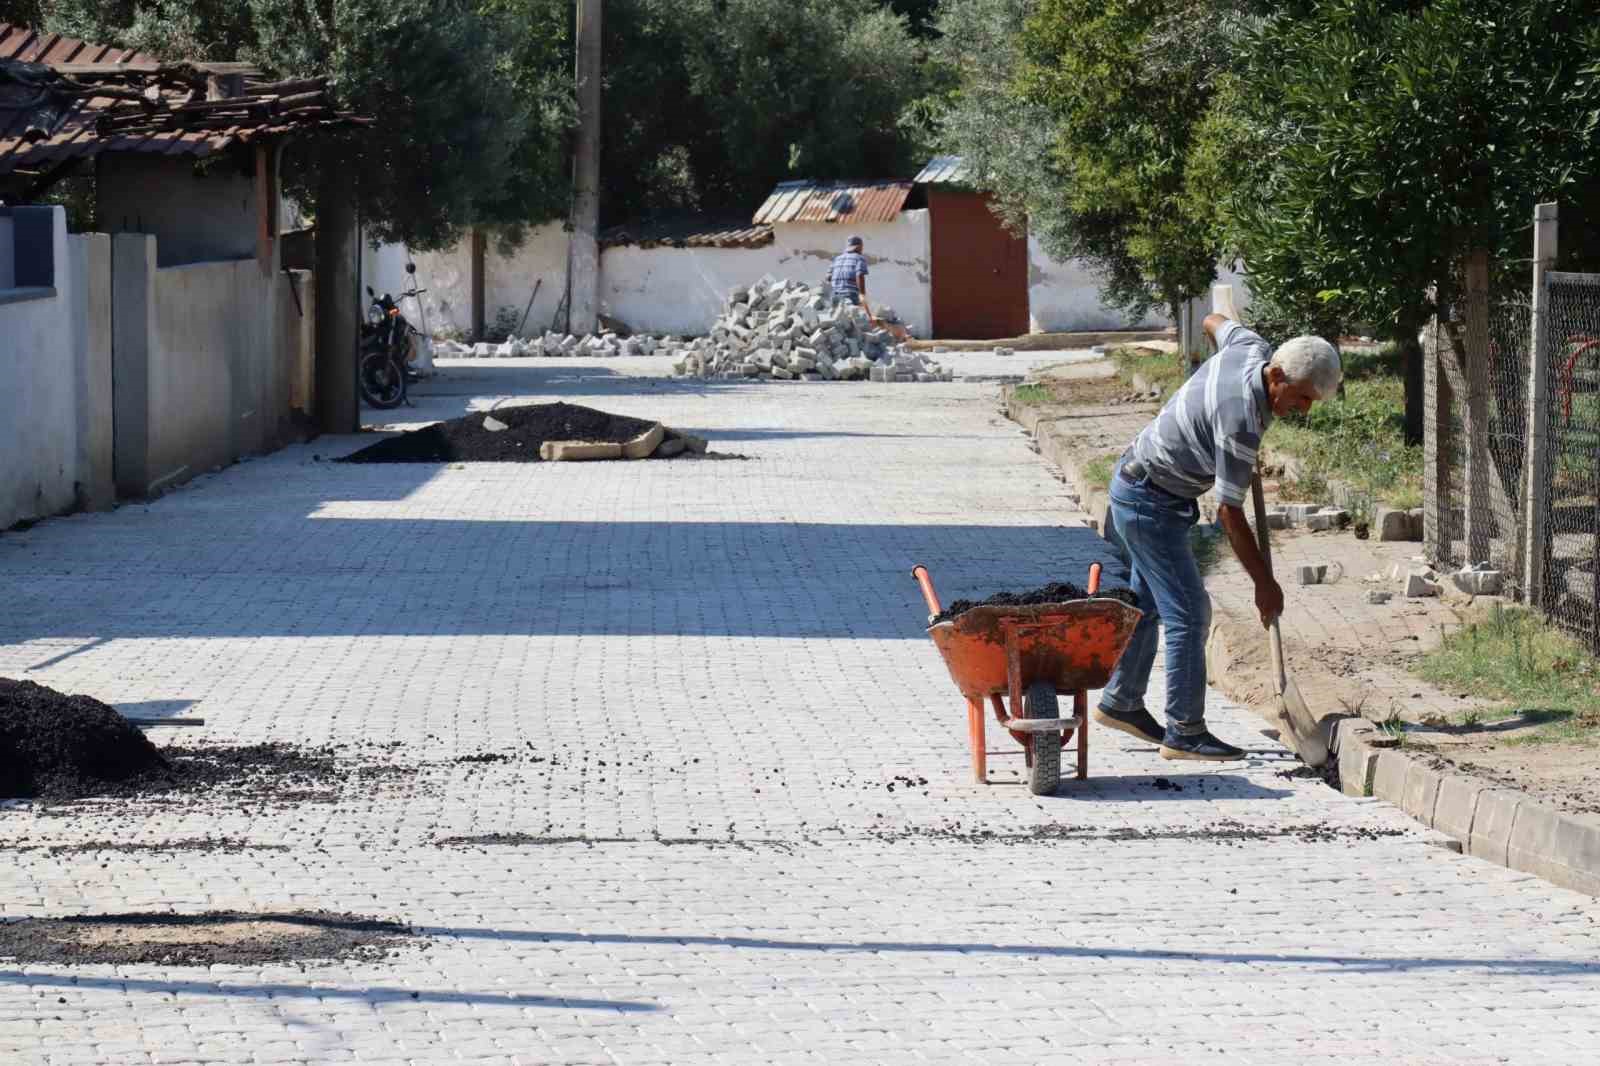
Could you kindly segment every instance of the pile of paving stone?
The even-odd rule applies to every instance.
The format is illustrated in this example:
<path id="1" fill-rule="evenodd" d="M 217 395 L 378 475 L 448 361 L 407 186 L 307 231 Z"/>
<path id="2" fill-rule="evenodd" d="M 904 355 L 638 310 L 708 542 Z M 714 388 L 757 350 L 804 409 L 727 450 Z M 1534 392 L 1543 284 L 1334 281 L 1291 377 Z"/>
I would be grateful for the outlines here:
<path id="1" fill-rule="evenodd" d="M 819 288 L 768 276 L 748 287 L 732 290 L 722 313 L 707 336 L 692 339 L 644 334 L 625 335 L 610 331 L 579 336 L 550 332 L 531 338 L 510 337 L 505 342 L 468 345 L 450 341 L 437 342 L 435 350 L 438 356 L 482 358 L 672 356 L 674 373 L 681 376 L 770 378 L 782 380 L 868 380 L 888 382 L 953 381 L 953 373 L 933 360 L 907 349 L 900 339 L 909 335 L 890 306 L 880 307 L 876 320 L 854 304 L 837 304 Z"/>
<path id="2" fill-rule="evenodd" d="M 952 602 L 929 622 L 929 626 L 950 620 L 979 606 L 1011 607 L 1061 603 L 1091 598 L 1084 589 L 1070 582 L 1057 582 L 1024 592 L 1000 592 L 980 601 L 958 600 Z M 1111 598 L 1137 608 L 1139 604 L 1138 597 L 1130 590 L 1125 588 L 1101 589 L 1093 598 Z"/>
<path id="3" fill-rule="evenodd" d="M 706 453 L 706 441 L 649 420 L 617 415 L 584 406 L 558 402 L 504 407 L 426 426 L 379 441 L 338 461 L 350 463 L 533 462 L 544 460 L 669 458 L 680 455 Z"/>
<path id="4" fill-rule="evenodd" d="M 608 358 L 623 356 L 666 356 L 678 354 L 686 348 L 687 342 L 671 336 L 631 335 L 625 337 L 611 330 L 596 334 L 587 334 L 580 338 L 574 335 L 548 332 L 541 337 L 520 338 L 514 335 L 499 343 L 482 342 L 472 345 L 449 341 L 436 342 L 435 353 L 442 357 L 502 358 L 559 357 Z"/>
<path id="5" fill-rule="evenodd" d="M 904 335 L 891 308 L 882 308 L 876 322 L 860 306 L 835 302 L 818 288 L 766 276 L 749 288 L 731 291 L 724 311 L 707 336 L 690 341 L 673 365 L 674 372 L 683 376 L 793 380 L 951 381 L 952 373 L 926 357 L 908 350 L 896 337 Z"/>

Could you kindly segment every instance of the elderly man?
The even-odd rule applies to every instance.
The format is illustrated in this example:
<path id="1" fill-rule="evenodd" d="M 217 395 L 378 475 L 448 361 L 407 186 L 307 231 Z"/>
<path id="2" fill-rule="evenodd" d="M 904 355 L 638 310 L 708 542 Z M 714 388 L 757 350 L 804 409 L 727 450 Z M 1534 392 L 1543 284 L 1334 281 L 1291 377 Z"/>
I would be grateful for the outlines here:
<path id="1" fill-rule="evenodd" d="M 867 261 L 863 253 L 864 241 L 860 236 L 851 236 L 847 241 L 845 251 L 832 261 L 829 276 L 829 283 L 833 299 L 837 302 L 845 301 L 864 307 L 871 314 L 870 308 L 866 304 L 866 278 L 868 271 Z"/>
<path id="2" fill-rule="evenodd" d="M 1325 339 L 1299 336 L 1272 351 L 1260 336 L 1221 315 L 1211 314 L 1203 325 L 1219 349 L 1174 395 L 1117 462 L 1110 489 L 1113 534 L 1131 564 L 1130 583 L 1145 611 L 1093 714 L 1097 722 L 1159 745 L 1164 759 L 1222 761 L 1240 758 L 1244 751 L 1211 735 L 1204 718 L 1206 679 L 1205 649 L 1212 608 L 1188 538 L 1199 516 L 1197 499 L 1215 485 L 1220 519 L 1235 554 L 1254 583 L 1256 605 L 1265 626 L 1283 611 L 1283 594 L 1260 553 L 1243 509 L 1263 435 L 1273 417 L 1303 411 L 1336 392 L 1343 372 L 1337 352 Z M 1166 628 L 1166 726 L 1162 727 L 1145 708 L 1144 699 L 1155 656 L 1158 623 Z"/>

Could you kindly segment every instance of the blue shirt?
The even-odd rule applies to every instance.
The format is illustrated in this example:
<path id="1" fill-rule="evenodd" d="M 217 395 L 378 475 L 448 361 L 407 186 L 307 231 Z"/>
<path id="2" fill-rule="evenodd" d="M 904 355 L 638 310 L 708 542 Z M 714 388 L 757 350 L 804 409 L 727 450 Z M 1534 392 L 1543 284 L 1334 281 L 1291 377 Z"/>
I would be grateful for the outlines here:
<path id="1" fill-rule="evenodd" d="M 868 272 L 867 260 L 860 252 L 846 251 L 834 259 L 830 271 L 830 283 L 832 292 L 838 294 L 859 294 L 858 276 L 865 276 Z"/>
<path id="2" fill-rule="evenodd" d="M 1261 337 L 1236 322 L 1228 321 L 1217 332 L 1219 351 L 1196 370 L 1134 441 L 1132 450 L 1152 481 L 1167 491 L 1184 498 L 1198 498 L 1215 485 L 1219 503 L 1241 507 L 1251 481 L 1261 439 L 1273 417 L 1261 373 L 1271 357 L 1271 348 Z"/>

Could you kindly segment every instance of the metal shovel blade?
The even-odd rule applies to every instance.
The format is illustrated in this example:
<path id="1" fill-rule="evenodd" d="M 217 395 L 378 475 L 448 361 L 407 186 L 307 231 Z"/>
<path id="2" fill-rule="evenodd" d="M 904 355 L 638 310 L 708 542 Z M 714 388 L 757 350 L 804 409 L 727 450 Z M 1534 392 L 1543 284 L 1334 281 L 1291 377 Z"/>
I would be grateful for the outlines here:
<path id="1" fill-rule="evenodd" d="M 1281 640 L 1273 639 L 1274 650 L 1278 657 L 1280 691 L 1276 694 L 1278 717 L 1283 727 L 1283 739 L 1289 743 L 1307 766 L 1317 768 L 1325 764 L 1329 756 L 1328 730 L 1312 713 L 1292 677 L 1288 676 L 1282 665 Z M 1276 622 L 1272 634 L 1277 637 Z"/>

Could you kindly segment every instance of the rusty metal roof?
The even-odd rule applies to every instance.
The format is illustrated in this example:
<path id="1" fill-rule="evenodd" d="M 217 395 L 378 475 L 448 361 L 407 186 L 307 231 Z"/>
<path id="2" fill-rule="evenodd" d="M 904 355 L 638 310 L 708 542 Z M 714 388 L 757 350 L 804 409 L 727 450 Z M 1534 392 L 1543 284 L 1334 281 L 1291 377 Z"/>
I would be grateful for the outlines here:
<path id="1" fill-rule="evenodd" d="M 914 183 L 906 181 L 850 182 L 831 183 L 808 181 L 791 181 L 778 184 L 754 216 L 753 222 L 759 225 L 792 222 L 838 222 L 867 223 L 892 221 L 897 218 L 913 191 Z"/>
<path id="2" fill-rule="evenodd" d="M 744 224 L 741 219 L 707 218 L 702 216 L 685 218 L 626 223 L 608 228 L 599 235 L 600 247 L 631 246 L 646 248 L 662 246 L 687 247 L 756 248 L 772 243 L 775 238 L 771 226 Z"/>
<path id="3" fill-rule="evenodd" d="M 243 64 L 169 64 L 134 50 L 94 44 L 0 22 L 0 176 L 17 171 L 47 173 L 64 163 L 109 151 L 201 156 L 218 153 L 231 145 L 308 129 L 369 124 L 370 120 L 336 110 L 328 96 L 326 79 L 266 82 L 258 71 Z"/>
<path id="4" fill-rule="evenodd" d="M 965 183 L 971 180 L 966 170 L 963 157 L 958 155 L 935 156 L 913 179 L 914 183 L 925 184 Z"/>

